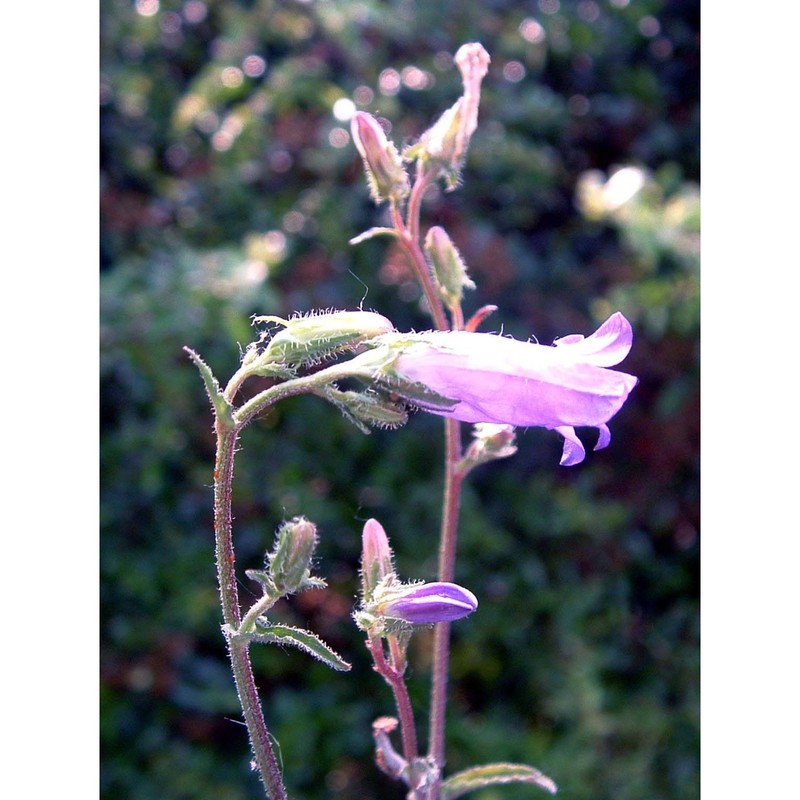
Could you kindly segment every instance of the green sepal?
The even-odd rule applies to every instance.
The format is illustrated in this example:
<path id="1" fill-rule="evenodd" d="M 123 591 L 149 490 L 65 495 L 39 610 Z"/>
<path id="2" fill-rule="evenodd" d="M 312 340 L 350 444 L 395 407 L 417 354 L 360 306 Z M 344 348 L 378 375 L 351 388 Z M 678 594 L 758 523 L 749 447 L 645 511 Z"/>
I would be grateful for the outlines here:
<path id="1" fill-rule="evenodd" d="M 242 363 L 242 367 L 248 367 L 249 374 L 261 377 L 270 378 L 278 378 L 282 380 L 290 380 L 298 377 L 298 373 L 296 369 L 285 363 L 278 362 L 256 363 L 260 354 L 257 351 L 257 344 L 253 343 L 248 348 L 247 354 L 250 358 Z M 249 355 L 252 353 L 256 355 L 254 357 Z"/>
<path id="2" fill-rule="evenodd" d="M 246 576 L 258 582 L 263 586 L 265 594 L 278 598 L 282 596 L 281 592 L 277 589 L 271 577 L 267 572 L 260 570 L 245 570 Z M 309 576 L 304 578 L 296 589 L 291 593 L 296 593 L 312 589 L 322 589 L 327 587 L 327 583 L 324 579 L 312 576 Z"/>
<path id="3" fill-rule="evenodd" d="M 375 427 L 383 429 L 395 429 L 404 425 L 408 420 L 408 414 L 403 405 L 372 391 L 361 392 L 351 391 L 342 391 L 330 386 L 325 386 L 322 391 L 323 396 L 338 408 L 347 419 L 365 434 L 370 434 L 370 427 Z"/>
<path id="4" fill-rule="evenodd" d="M 431 390 L 424 384 L 406 379 L 395 367 L 395 361 L 408 349 L 418 346 L 427 346 L 422 334 L 386 334 L 364 343 L 370 349 L 345 362 L 343 366 L 350 367 L 352 376 L 369 385 L 380 389 L 389 395 L 396 395 L 416 406 L 429 409 L 452 410 L 460 400 L 441 395 Z"/>
<path id="5" fill-rule="evenodd" d="M 347 671 L 351 670 L 351 665 L 347 662 L 317 636 L 309 631 L 295 627 L 272 623 L 264 618 L 257 618 L 256 623 L 256 632 L 240 634 L 250 641 L 269 644 L 292 645 L 337 671 Z"/>
<path id="6" fill-rule="evenodd" d="M 423 383 L 413 382 L 391 375 L 383 375 L 379 379 L 382 386 L 390 393 L 395 393 L 415 406 L 420 408 L 432 410 L 451 410 L 460 402 L 458 399 L 450 398 L 433 391 Z"/>
<path id="7" fill-rule="evenodd" d="M 451 776 L 444 781 L 441 786 L 440 800 L 452 800 L 465 794 L 488 786 L 504 784 L 521 783 L 536 785 L 552 794 L 556 794 L 558 790 L 554 781 L 540 771 L 532 767 L 525 765 L 506 763 L 497 763 L 470 768 Z"/>
<path id="8" fill-rule="evenodd" d="M 280 597 L 280 595 L 276 588 L 273 580 L 268 572 L 260 570 L 249 569 L 245 571 L 246 576 L 252 580 L 256 581 L 262 585 L 265 595 L 276 598 Z"/>
<path id="9" fill-rule="evenodd" d="M 218 382 L 208 365 L 201 359 L 199 355 L 188 347 L 183 347 L 184 351 L 188 354 L 198 369 L 204 382 L 207 393 L 213 409 L 218 421 L 230 428 L 235 426 L 232 408 L 225 398 Z"/>

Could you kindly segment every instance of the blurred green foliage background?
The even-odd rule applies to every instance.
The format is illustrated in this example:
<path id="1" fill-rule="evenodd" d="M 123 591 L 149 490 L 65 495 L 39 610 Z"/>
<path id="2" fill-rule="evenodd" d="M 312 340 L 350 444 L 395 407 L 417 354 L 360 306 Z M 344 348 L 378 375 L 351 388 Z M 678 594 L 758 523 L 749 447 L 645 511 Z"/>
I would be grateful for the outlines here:
<path id="1" fill-rule="evenodd" d="M 254 313 L 284 315 L 316 308 L 375 308 L 404 330 L 429 327 L 410 273 L 387 239 L 350 246 L 347 240 L 384 219 L 385 210 L 371 205 L 346 118 L 355 106 L 389 120 L 397 144 L 410 142 L 459 96 L 461 86 L 450 56 L 465 41 L 480 41 L 493 57 L 461 188 L 451 194 L 429 194 L 423 223 L 444 225 L 458 245 L 479 288 L 467 297 L 466 314 L 489 302 L 500 308 L 482 328 L 546 342 L 571 332 L 589 333 L 614 309 L 633 322 L 637 341 L 623 368 L 641 381 L 612 425 L 612 445 L 573 469 L 559 468 L 560 436 L 543 430 L 520 431 L 518 455 L 475 471 L 465 490 L 457 578 L 481 599 L 478 613 L 455 625 L 447 771 L 501 759 L 533 764 L 557 780 L 564 798 L 678 800 L 699 796 L 699 2 L 649 0 L 440 0 L 101 0 L 101 701 L 101 795 L 109 800 L 242 800 L 260 797 L 219 630 L 211 515 L 213 446 L 210 412 L 199 377 L 180 348 L 191 345 L 224 381 L 235 369 Z M 259 567 L 281 519 L 304 513 L 320 527 L 319 572 L 330 588 L 299 595 L 281 609 L 282 617 L 318 632 L 355 665 L 350 674 L 333 673 L 298 652 L 255 648 L 255 666 L 292 798 L 358 800 L 404 796 L 372 763 L 371 720 L 393 710 L 389 691 L 375 675 L 352 621 L 361 524 L 372 515 L 387 527 L 404 577 L 434 578 L 441 481 L 441 420 L 418 413 L 402 430 L 362 435 L 318 398 L 294 398 L 246 431 L 238 457 L 234 509 L 242 592 L 255 592 L 243 569 Z M 424 741 L 428 687 L 428 639 L 416 636 L 410 682 Z M 539 790 L 511 787 L 473 794 L 479 800 L 533 797 Z"/>

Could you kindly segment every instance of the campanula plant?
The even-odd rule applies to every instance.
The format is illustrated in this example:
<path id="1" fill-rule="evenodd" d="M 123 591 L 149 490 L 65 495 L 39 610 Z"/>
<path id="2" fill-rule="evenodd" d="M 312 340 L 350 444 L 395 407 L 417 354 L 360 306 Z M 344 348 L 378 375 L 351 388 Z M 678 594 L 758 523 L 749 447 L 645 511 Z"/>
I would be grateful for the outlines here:
<path id="1" fill-rule="evenodd" d="M 312 312 L 287 319 L 267 315 L 254 318 L 261 331 L 245 350 L 240 367 L 223 388 L 199 355 L 187 349 L 202 377 L 214 412 L 217 450 L 214 478 L 214 518 L 217 566 L 224 634 L 258 773 L 270 800 L 285 800 L 288 795 L 252 671 L 249 647 L 258 643 L 294 646 L 338 671 L 349 671 L 349 663 L 312 632 L 276 623 L 268 616 L 276 602 L 287 595 L 324 587 L 324 581 L 311 573 L 318 536 L 315 524 L 300 516 L 281 525 L 261 568 L 244 571 L 262 590 L 249 608 L 242 608 L 233 539 L 232 487 L 235 455 L 242 429 L 277 402 L 299 394 L 313 394 L 330 403 L 365 433 L 372 427 L 397 428 L 407 423 L 410 410 L 419 409 L 443 417 L 445 437 L 444 484 L 436 581 L 424 582 L 397 574 L 388 535 L 378 520 L 367 520 L 361 532 L 361 587 L 359 604 L 353 615 L 377 672 L 391 689 L 397 716 L 379 714 L 372 726 L 377 767 L 404 786 L 409 800 L 448 800 L 493 784 L 528 783 L 555 794 L 555 781 L 528 764 L 484 764 L 446 776 L 444 758 L 450 625 L 467 624 L 480 605 L 475 593 L 455 582 L 460 494 L 464 479 L 477 466 L 516 453 L 514 427 L 538 427 L 556 431 L 564 440 L 561 465 L 574 466 L 585 459 L 585 449 L 574 428 L 597 428 L 596 450 L 610 445 L 609 422 L 623 406 L 638 378 L 614 369 L 629 353 L 634 334 L 623 314 L 614 312 L 592 335 L 568 334 L 549 346 L 477 330 L 495 307 L 486 305 L 466 320 L 462 308 L 464 290 L 475 289 L 464 261 L 447 232 L 440 225 L 421 231 L 421 202 L 426 191 L 440 180 L 447 192 L 459 186 L 471 138 L 477 127 L 481 84 L 488 71 L 490 56 L 479 43 L 462 45 L 454 57 L 463 81 L 463 95 L 414 143 L 402 150 L 389 140 L 378 118 L 356 111 L 351 122 L 352 137 L 363 162 L 371 197 L 377 204 L 388 203 L 391 226 L 372 228 L 352 240 L 353 245 L 374 236 L 390 236 L 399 244 L 422 289 L 434 330 L 417 333 L 397 331 L 389 319 L 373 310 Z M 422 749 L 406 682 L 409 644 L 417 630 L 434 627 L 427 749 Z M 238 399 L 241 387 L 255 377 L 262 389 L 245 400 Z M 461 423 L 473 423 L 472 442 L 463 447 Z M 394 733 L 399 732 L 400 750 L 395 750 Z"/>

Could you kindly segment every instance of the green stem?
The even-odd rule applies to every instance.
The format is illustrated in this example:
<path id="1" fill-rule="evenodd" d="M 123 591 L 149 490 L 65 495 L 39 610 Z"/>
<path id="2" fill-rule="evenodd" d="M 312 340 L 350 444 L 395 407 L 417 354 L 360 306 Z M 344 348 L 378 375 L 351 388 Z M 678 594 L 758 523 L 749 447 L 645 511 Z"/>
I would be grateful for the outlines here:
<path id="1" fill-rule="evenodd" d="M 344 379 L 353 377 L 353 372 L 346 361 L 321 370 L 311 375 L 290 379 L 269 388 L 263 391 L 246 402 L 232 415 L 238 427 L 242 428 L 270 406 L 283 399 L 305 393 L 309 393 L 322 386 Z"/>
<path id="2" fill-rule="evenodd" d="M 241 609 L 235 571 L 235 556 L 232 532 L 232 484 L 236 443 L 243 424 L 236 425 L 217 417 L 216 424 L 218 442 L 214 478 L 214 514 L 218 583 L 230 658 L 235 682 L 256 763 L 268 797 L 272 800 L 286 800 L 287 795 L 263 714 L 249 656 L 249 644 L 245 641 L 237 641 L 231 634 L 241 626 Z"/>
<path id="3" fill-rule="evenodd" d="M 236 686 L 256 763 L 268 797 L 272 800 L 288 800 L 280 769 L 265 722 L 249 656 L 249 642 L 238 640 L 232 634 L 229 638 L 229 652 Z"/>
<path id="4" fill-rule="evenodd" d="M 254 603 L 245 615 L 238 630 L 240 634 L 251 633 L 255 628 L 255 623 L 256 619 L 270 609 L 276 603 L 279 598 L 265 593 L 258 601 Z"/>
<path id="5" fill-rule="evenodd" d="M 217 451 L 214 475 L 214 522 L 216 546 L 216 560 L 221 603 L 224 622 L 233 629 L 238 629 L 241 621 L 241 613 L 235 571 L 235 555 L 232 534 L 232 485 L 236 443 L 241 426 L 232 425 L 217 416 L 215 422 L 217 437 Z"/>

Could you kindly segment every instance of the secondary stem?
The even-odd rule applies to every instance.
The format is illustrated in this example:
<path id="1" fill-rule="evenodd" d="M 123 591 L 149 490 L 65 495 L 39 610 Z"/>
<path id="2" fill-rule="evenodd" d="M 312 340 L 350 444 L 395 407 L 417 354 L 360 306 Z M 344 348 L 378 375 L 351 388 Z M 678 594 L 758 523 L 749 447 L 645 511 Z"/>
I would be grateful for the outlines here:
<path id="1" fill-rule="evenodd" d="M 391 688 L 394 696 L 399 718 L 404 757 L 410 764 L 417 756 L 417 745 L 415 725 L 413 711 L 405 682 L 401 671 L 395 668 L 394 664 L 389 664 L 386 660 L 381 639 L 377 637 L 368 640 L 367 644 L 375 663 L 375 669 L 387 682 Z"/>
<path id="2" fill-rule="evenodd" d="M 438 567 L 438 580 L 450 582 L 454 579 L 460 495 L 463 477 L 456 467 L 461 455 L 460 422 L 448 418 L 445 422 L 445 481 Z M 437 623 L 434 632 L 429 754 L 442 769 L 444 762 L 444 749 L 446 714 L 450 623 Z M 438 797 L 438 791 L 431 796 Z"/>

